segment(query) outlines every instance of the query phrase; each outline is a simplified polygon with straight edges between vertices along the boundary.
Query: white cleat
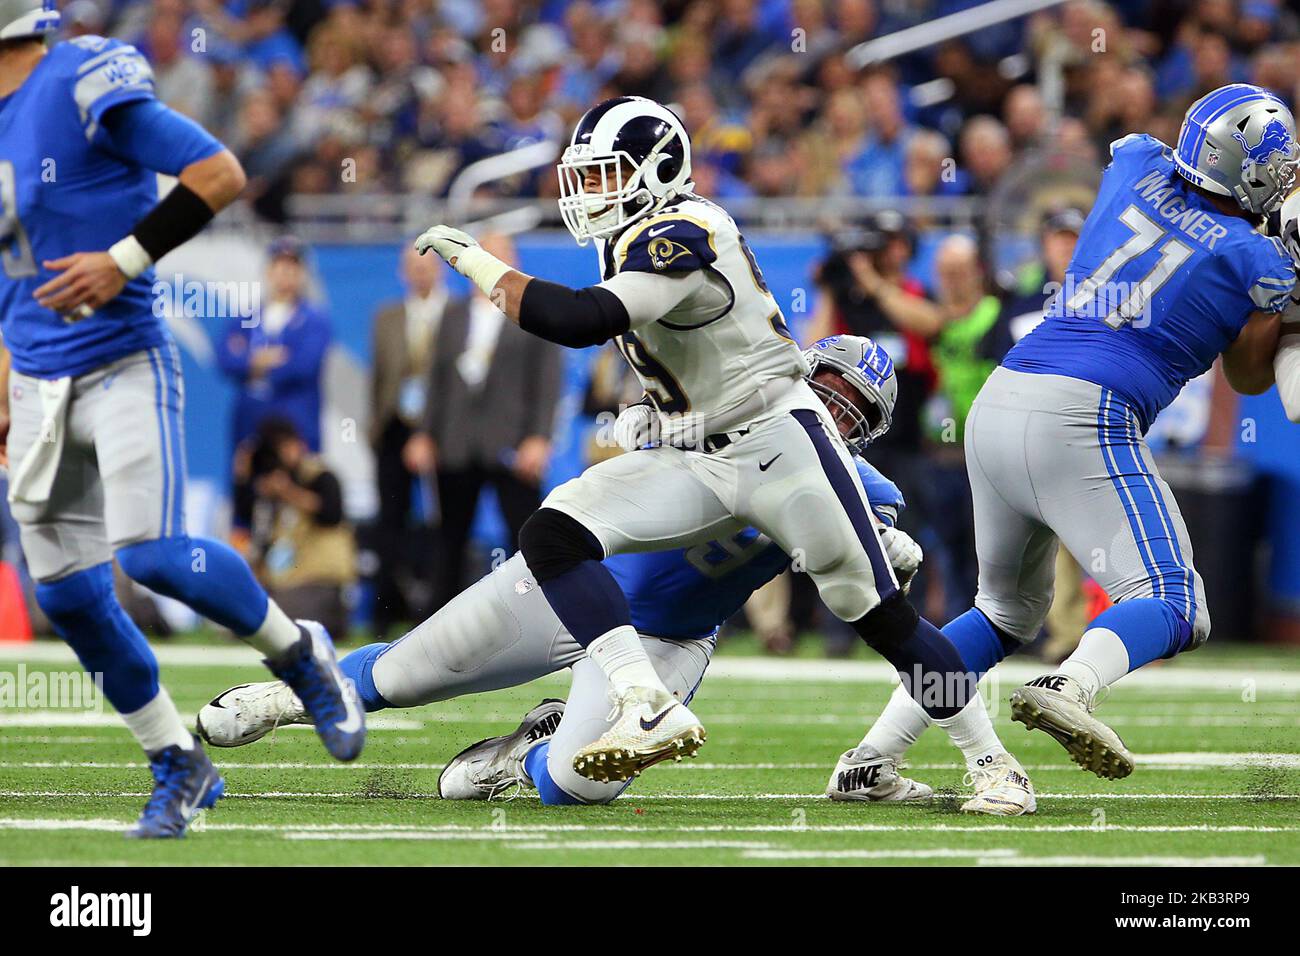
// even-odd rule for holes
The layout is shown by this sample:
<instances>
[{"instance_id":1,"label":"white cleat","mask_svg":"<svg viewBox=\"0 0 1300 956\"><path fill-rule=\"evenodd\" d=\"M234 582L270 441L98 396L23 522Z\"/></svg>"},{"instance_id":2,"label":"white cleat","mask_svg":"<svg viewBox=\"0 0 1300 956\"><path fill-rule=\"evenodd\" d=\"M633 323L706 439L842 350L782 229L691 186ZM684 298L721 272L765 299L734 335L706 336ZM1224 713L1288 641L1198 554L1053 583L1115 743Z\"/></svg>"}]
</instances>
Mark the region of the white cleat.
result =
<instances>
[{"instance_id":1,"label":"white cleat","mask_svg":"<svg viewBox=\"0 0 1300 956\"><path fill-rule=\"evenodd\" d=\"M290 688L279 680L234 686L217 696L200 710L196 728L198 735L206 742L217 747L237 747L246 745L260 739L280 725L312 723L301 703Z\"/></svg>"},{"instance_id":2,"label":"white cleat","mask_svg":"<svg viewBox=\"0 0 1300 956\"><path fill-rule=\"evenodd\" d=\"M1094 700L1077 681L1062 674L1049 674L1037 678L1013 692L1010 699L1012 718L1030 729L1041 729L1059 742L1070 754L1074 762L1103 778L1120 779L1130 775L1135 765L1134 758L1114 731L1092 715Z\"/></svg>"},{"instance_id":3,"label":"white cleat","mask_svg":"<svg viewBox=\"0 0 1300 956\"><path fill-rule=\"evenodd\" d=\"M974 787L975 795L961 806L961 812L992 815L1015 816L1035 813L1036 809L1036 799L1031 782L1016 759L1008 753L1004 753L991 760L984 766L971 769L965 776L966 785Z\"/></svg>"},{"instance_id":4,"label":"white cleat","mask_svg":"<svg viewBox=\"0 0 1300 956\"><path fill-rule=\"evenodd\" d=\"M615 705L608 719L614 723L598 740L577 751L573 759L574 772L594 781L601 782L630 780L652 765L670 758L679 761L686 756L694 757L707 738L705 730L693 713L683 704L665 691L648 688L629 688L622 696L611 695Z\"/></svg>"},{"instance_id":5,"label":"white cleat","mask_svg":"<svg viewBox=\"0 0 1300 956\"><path fill-rule=\"evenodd\" d=\"M929 800L933 795L932 787L899 774L897 760L866 747L860 747L842 754L827 785L826 796L835 801L898 802Z\"/></svg>"},{"instance_id":6,"label":"white cleat","mask_svg":"<svg viewBox=\"0 0 1300 956\"><path fill-rule=\"evenodd\" d=\"M547 699L527 713L518 728L512 734L485 739L470 746L451 759L439 776L438 791L441 798L449 800L488 800L516 793L529 783L523 767L524 759L533 748L551 739L563 717L565 702L557 699Z\"/></svg>"}]
</instances>

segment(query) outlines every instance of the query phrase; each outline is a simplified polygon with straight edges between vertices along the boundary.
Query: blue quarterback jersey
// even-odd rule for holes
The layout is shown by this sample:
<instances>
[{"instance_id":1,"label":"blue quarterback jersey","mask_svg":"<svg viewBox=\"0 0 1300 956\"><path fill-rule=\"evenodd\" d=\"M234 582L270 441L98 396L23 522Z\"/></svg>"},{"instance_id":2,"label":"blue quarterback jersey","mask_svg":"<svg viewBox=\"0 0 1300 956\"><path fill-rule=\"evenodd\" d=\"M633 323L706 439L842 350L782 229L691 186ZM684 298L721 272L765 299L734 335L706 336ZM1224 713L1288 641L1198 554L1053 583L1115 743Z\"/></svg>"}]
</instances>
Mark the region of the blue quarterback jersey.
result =
<instances>
[{"instance_id":1,"label":"blue quarterback jersey","mask_svg":"<svg viewBox=\"0 0 1300 956\"><path fill-rule=\"evenodd\" d=\"M18 90L0 100L0 329L16 370L41 379L83 374L130 353L162 345L169 340L164 322L152 309L153 269L128 282L120 294L88 317L75 322L37 304L32 292L56 276L41 263L77 252L104 251L127 234L158 201L156 170L176 174L192 159L167 143L155 144L157 160L146 167L116 152L103 123L108 112L121 106L154 99L153 74L147 61L132 46L101 37L83 37L53 46ZM221 147L212 139L211 154Z\"/></svg>"},{"instance_id":2,"label":"blue quarterback jersey","mask_svg":"<svg viewBox=\"0 0 1300 956\"><path fill-rule=\"evenodd\" d=\"M682 639L706 639L742 607L753 592L785 570L791 560L776 544L753 528L747 528L727 540L706 542L691 548L652 553L619 554L604 561L629 600L632 624L643 635ZM867 462L857 458L858 475L875 515L884 524L892 527L905 502L897 486Z\"/></svg>"},{"instance_id":3,"label":"blue quarterback jersey","mask_svg":"<svg viewBox=\"0 0 1300 956\"><path fill-rule=\"evenodd\" d=\"M1285 308L1296 281L1295 265L1279 240L1267 237L1246 220L1221 213L1176 172L1170 148L1150 136L1134 134L1116 141L1094 206L1084 226L1062 288L1048 308L1045 320L1012 348L1001 364L1016 371L1064 375L1095 383L1123 397L1140 417L1144 431L1187 382L1205 372L1237 337L1254 311L1277 312Z\"/></svg>"}]
</instances>

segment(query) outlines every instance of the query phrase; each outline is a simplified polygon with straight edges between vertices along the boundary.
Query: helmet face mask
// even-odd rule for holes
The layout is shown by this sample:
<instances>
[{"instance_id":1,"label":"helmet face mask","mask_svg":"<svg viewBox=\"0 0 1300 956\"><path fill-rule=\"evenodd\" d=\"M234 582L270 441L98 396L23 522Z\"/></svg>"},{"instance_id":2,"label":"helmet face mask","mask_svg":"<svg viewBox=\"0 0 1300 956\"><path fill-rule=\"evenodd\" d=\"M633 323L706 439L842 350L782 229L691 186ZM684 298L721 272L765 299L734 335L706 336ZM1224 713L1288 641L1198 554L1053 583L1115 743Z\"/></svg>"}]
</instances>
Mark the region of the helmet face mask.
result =
<instances>
[{"instance_id":1,"label":"helmet face mask","mask_svg":"<svg viewBox=\"0 0 1300 956\"><path fill-rule=\"evenodd\" d=\"M883 348L870 339L862 336L840 335L822 339L803 352L809 370L805 379L827 406L837 427L846 420L852 423L846 434L842 432L845 442L853 452L860 453L869 444L886 433L891 425L894 406L897 398L897 380L892 361ZM849 399L839 391L815 379L819 372L832 371L863 400L860 404Z\"/></svg>"},{"instance_id":2,"label":"helmet face mask","mask_svg":"<svg viewBox=\"0 0 1300 956\"><path fill-rule=\"evenodd\" d=\"M1185 179L1208 192L1235 199L1244 211L1256 216L1264 216L1278 206L1294 186L1300 154L1294 117L1284 103L1268 90L1246 84L1235 84L1217 89L1194 103L1186 114L1174 154L1176 169Z\"/></svg>"},{"instance_id":3,"label":"helmet face mask","mask_svg":"<svg viewBox=\"0 0 1300 956\"><path fill-rule=\"evenodd\" d=\"M678 117L664 106L642 97L620 97L605 101L587 112L578 123L557 167L560 190L558 203L563 223L581 246L593 238L613 235L631 223L664 208L673 198L690 191L690 142Z\"/></svg>"},{"instance_id":4,"label":"helmet face mask","mask_svg":"<svg viewBox=\"0 0 1300 956\"><path fill-rule=\"evenodd\" d=\"M649 208L654 199L641 183L641 172L625 151L596 156L588 145L577 144L566 149L557 167L560 183L559 207L562 219L572 235L584 246L589 239L614 233L640 216L642 210ZM600 180L600 188L588 192L587 182L593 175Z\"/></svg>"}]
</instances>

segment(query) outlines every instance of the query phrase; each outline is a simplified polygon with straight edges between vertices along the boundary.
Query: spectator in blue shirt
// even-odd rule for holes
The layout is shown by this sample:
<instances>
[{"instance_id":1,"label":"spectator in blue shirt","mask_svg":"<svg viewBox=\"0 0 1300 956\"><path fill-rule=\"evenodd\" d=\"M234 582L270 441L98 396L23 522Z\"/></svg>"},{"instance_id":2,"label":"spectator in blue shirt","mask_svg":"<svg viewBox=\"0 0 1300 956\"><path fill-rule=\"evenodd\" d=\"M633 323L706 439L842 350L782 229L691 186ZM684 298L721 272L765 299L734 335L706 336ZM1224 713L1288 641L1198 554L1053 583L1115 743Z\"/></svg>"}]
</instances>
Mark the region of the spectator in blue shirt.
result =
<instances>
[{"instance_id":1,"label":"spectator in blue shirt","mask_svg":"<svg viewBox=\"0 0 1300 956\"><path fill-rule=\"evenodd\" d=\"M321 450L322 371L331 336L330 324L322 309L305 298L306 276L303 246L296 240L285 236L271 244L263 301L251 328L247 319L235 320L217 349L219 367L238 385L239 393L235 404L231 440L232 450L256 433L262 422L273 415L289 419L313 453Z\"/></svg>"}]
</instances>

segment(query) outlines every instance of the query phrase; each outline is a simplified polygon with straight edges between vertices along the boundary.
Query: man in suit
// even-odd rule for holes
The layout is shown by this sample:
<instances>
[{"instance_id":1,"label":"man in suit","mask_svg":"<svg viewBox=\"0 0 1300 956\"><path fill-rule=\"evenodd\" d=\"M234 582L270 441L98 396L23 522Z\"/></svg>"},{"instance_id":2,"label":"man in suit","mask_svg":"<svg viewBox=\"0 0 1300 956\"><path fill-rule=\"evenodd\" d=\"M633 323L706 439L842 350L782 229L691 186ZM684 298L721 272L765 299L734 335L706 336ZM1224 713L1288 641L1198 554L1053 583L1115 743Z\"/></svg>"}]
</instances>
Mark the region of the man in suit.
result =
<instances>
[{"instance_id":1,"label":"man in suit","mask_svg":"<svg viewBox=\"0 0 1300 956\"><path fill-rule=\"evenodd\" d=\"M381 638L399 620L417 620L433 610L429 606L410 607L410 603L428 604L432 585L429 555L420 560L405 560L421 520L415 507L422 461L407 462L402 451L425 417L434 347L445 315L463 322L468 308L467 301L450 299L443 282L441 261L419 255L408 245L400 258L399 275L406 293L402 300L385 304L377 311L372 326L371 415L368 435L376 459L379 506L376 548L378 566L375 583L374 629ZM407 566L416 587L404 588L401 583ZM432 522L432 514L422 516Z\"/></svg>"},{"instance_id":2,"label":"man in suit","mask_svg":"<svg viewBox=\"0 0 1300 956\"><path fill-rule=\"evenodd\" d=\"M464 555L481 489L489 484L494 488L510 533L509 551L517 549L519 528L540 505L540 487L550 456L553 419L560 392L562 358L559 348L516 327L480 292L475 292L466 311L445 315L434 348L426 415L421 429L408 441L405 458L410 466L425 473L435 471L442 518L436 603L440 606L460 591L464 580ZM481 244L506 262L514 261L513 245L505 237L485 237Z\"/></svg>"}]
</instances>

